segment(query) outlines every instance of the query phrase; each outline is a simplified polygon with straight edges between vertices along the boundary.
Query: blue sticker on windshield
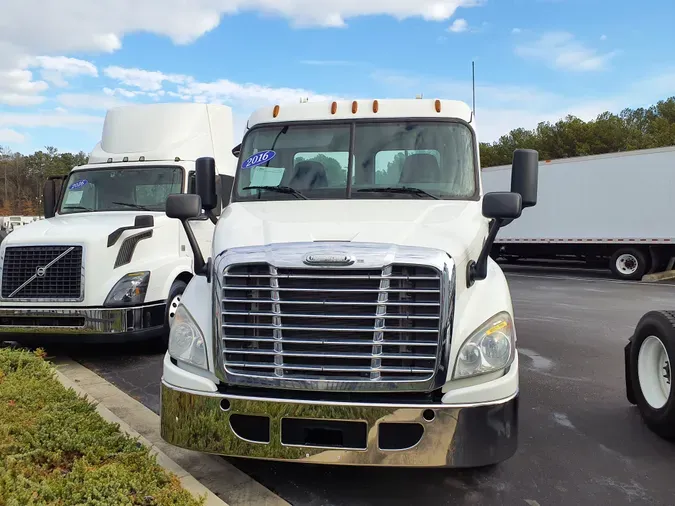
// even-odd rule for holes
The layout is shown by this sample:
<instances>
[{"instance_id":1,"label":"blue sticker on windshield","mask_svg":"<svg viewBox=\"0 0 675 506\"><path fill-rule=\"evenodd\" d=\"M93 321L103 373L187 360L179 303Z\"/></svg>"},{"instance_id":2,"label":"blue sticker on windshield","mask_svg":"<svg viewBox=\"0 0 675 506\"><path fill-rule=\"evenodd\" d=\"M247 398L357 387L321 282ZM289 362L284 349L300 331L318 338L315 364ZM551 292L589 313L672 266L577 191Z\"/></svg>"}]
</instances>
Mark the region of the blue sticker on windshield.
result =
<instances>
[{"instance_id":1,"label":"blue sticker on windshield","mask_svg":"<svg viewBox=\"0 0 675 506\"><path fill-rule=\"evenodd\" d=\"M71 190L79 190L89 183L88 182L86 179L73 183L69 188Z\"/></svg>"},{"instance_id":2,"label":"blue sticker on windshield","mask_svg":"<svg viewBox=\"0 0 675 506\"><path fill-rule=\"evenodd\" d=\"M262 151L255 154L250 157L243 162L242 163L242 169L247 169L264 164L272 160L276 155L275 151L269 150L265 150L267 151Z\"/></svg>"}]
</instances>

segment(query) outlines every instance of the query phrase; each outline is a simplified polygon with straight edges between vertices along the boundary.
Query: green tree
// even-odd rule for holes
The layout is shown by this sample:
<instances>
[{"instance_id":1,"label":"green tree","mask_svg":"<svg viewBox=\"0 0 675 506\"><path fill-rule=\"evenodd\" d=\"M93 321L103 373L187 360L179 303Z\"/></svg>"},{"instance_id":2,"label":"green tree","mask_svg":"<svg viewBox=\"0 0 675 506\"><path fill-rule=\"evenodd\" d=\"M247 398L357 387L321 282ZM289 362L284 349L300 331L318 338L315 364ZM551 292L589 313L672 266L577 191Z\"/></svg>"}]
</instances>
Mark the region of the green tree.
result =
<instances>
[{"instance_id":1,"label":"green tree","mask_svg":"<svg viewBox=\"0 0 675 506\"><path fill-rule=\"evenodd\" d=\"M347 175L347 168L343 168L341 163L335 159L322 153L320 153L310 158L298 157L295 162L308 161L314 161L322 164L325 168L329 186L342 186L346 185Z\"/></svg>"}]
</instances>

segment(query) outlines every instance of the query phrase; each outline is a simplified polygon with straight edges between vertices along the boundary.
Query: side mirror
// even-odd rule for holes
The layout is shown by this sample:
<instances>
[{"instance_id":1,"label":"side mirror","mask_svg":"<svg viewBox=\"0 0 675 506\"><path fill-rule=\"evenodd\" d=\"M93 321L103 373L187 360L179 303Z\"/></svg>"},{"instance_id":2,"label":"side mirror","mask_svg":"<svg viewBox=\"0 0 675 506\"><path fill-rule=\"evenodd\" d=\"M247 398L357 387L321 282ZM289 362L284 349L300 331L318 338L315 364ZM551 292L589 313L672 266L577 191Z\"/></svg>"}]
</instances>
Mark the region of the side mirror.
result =
<instances>
[{"instance_id":1,"label":"side mirror","mask_svg":"<svg viewBox=\"0 0 675 506\"><path fill-rule=\"evenodd\" d=\"M210 157L203 157L196 160L195 164L196 182L196 192L201 198L201 202L202 208L206 211L210 211L216 208L218 203L218 198L216 190L216 179L215 160Z\"/></svg>"},{"instance_id":2,"label":"side mirror","mask_svg":"<svg viewBox=\"0 0 675 506\"><path fill-rule=\"evenodd\" d=\"M178 219L181 221L186 221L190 219L199 217L202 209L202 203L199 195L185 194L172 194L168 196L166 203L166 215L170 218ZM143 217L139 216L136 220Z\"/></svg>"},{"instance_id":3,"label":"side mirror","mask_svg":"<svg viewBox=\"0 0 675 506\"><path fill-rule=\"evenodd\" d=\"M231 150L233 151L231 151L233 155L234 156L238 158L240 156L241 150L241 143L240 143Z\"/></svg>"},{"instance_id":4,"label":"side mirror","mask_svg":"<svg viewBox=\"0 0 675 506\"><path fill-rule=\"evenodd\" d=\"M47 179L44 184L43 189L43 210L45 218L49 218L54 217L56 212L57 196L56 181L53 179Z\"/></svg>"},{"instance_id":5,"label":"side mirror","mask_svg":"<svg viewBox=\"0 0 675 506\"><path fill-rule=\"evenodd\" d=\"M209 270L209 266L206 264L198 243L188 221L201 216L202 204L201 199L199 195L185 194L173 194L168 196L166 203L166 214L168 217L180 220L188 239L194 258L194 268L195 274L208 276Z\"/></svg>"},{"instance_id":6,"label":"side mirror","mask_svg":"<svg viewBox=\"0 0 675 506\"><path fill-rule=\"evenodd\" d=\"M537 202L539 157L537 150L521 149L514 150L511 178L511 192L517 193L522 196L522 207L525 208L535 206Z\"/></svg>"},{"instance_id":7,"label":"side mirror","mask_svg":"<svg viewBox=\"0 0 675 506\"><path fill-rule=\"evenodd\" d=\"M482 205L482 214L487 218L502 220L509 219L516 219L520 217L523 207L521 194L512 192L492 192L484 195Z\"/></svg>"}]
</instances>

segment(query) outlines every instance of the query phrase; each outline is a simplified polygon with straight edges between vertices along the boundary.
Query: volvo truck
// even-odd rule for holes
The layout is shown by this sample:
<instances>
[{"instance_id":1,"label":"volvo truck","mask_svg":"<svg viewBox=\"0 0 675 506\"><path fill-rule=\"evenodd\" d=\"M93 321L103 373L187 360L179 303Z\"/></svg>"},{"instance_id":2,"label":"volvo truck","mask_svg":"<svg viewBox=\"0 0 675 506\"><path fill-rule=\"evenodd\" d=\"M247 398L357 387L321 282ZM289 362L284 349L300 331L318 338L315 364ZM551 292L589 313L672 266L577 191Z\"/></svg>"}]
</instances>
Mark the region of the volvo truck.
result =
<instances>
[{"instance_id":1,"label":"volvo truck","mask_svg":"<svg viewBox=\"0 0 675 506\"><path fill-rule=\"evenodd\" d=\"M239 157L233 189L218 219L211 250L202 258L190 227L193 219L217 205L214 161L206 156L197 161L197 195L169 195L166 215L181 221L194 248L196 274L189 283L175 316L164 361L161 394L161 435L175 446L214 454L313 463L356 465L478 467L502 462L516 452L518 428L519 365L512 303L506 278L489 254L499 227L536 203L538 159L536 151L515 151L510 190L483 193L475 118L469 106L453 100L395 99L303 103L262 108L252 115L242 143L233 150Z\"/></svg>"},{"instance_id":2,"label":"volvo truck","mask_svg":"<svg viewBox=\"0 0 675 506\"><path fill-rule=\"evenodd\" d=\"M120 107L109 110L105 117L101 140L92 151L86 165L76 167L64 178L53 177L46 181L44 191L44 219L16 229L2 241L0 248L0 340L53 342L60 341L101 343L151 339L166 340L184 289L194 274L194 256L181 224L165 216L165 205L168 195L195 193L195 160L206 153L213 158L220 188L229 193L237 160L231 152L233 130L231 109L225 106L205 104L151 104ZM216 217L211 211L195 217L191 224L199 248L209 252Z\"/></svg>"}]
</instances>

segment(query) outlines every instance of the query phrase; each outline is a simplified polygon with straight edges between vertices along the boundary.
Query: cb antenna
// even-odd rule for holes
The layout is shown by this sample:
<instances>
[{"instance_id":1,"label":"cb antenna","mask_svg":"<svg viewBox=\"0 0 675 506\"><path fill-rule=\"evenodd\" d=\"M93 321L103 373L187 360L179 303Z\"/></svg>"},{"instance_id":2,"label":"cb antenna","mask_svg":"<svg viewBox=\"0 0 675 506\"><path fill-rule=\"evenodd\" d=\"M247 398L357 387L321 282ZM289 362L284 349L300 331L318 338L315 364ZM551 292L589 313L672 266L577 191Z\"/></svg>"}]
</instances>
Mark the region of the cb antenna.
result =
<instances>
[{"instance_id":1,"label":"cb antenna","mask_svg":"<svg viewBox=\"0 0 675 506\"><path fill-rule=\"evenodd\" d=\"M476 103L475 80L475 61L472 61L472 121L475 117Z\"/></svg>"}]
</instances>

